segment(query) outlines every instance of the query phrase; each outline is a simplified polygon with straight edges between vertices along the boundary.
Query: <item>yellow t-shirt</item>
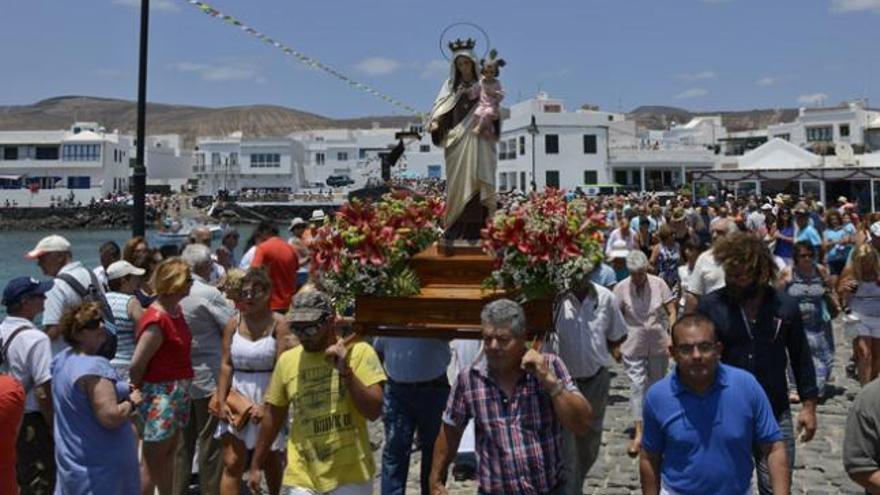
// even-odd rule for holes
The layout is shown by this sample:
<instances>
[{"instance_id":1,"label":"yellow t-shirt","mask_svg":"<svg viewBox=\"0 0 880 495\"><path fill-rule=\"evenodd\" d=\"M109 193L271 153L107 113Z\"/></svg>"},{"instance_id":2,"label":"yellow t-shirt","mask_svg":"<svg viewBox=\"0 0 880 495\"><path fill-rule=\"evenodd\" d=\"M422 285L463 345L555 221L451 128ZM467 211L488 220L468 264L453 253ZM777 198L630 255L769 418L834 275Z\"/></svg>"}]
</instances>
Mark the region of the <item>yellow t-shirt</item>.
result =
<instances>
[{"instance_id":1,"label":"yellow t-shirt","mask_svg":"<svg viewBox=\"0 0 880 495\"><path fill-rule=\"evenodd\" d=\"M366 482L373 478L375 468L365 419L356 409L340 380L339 374L334 365L326 359L323 352L305 352L301 345L282 354L278 361L265 397L267 402L278 407L290 407L291 420L288 444L288 460L283 481L284 486L294 486L327 493L340 485ZM358 342L349 349L349 364L355 376L366 386L382 382L386 377L375 351L369 344Z\"/></svg>"}]
</instances>

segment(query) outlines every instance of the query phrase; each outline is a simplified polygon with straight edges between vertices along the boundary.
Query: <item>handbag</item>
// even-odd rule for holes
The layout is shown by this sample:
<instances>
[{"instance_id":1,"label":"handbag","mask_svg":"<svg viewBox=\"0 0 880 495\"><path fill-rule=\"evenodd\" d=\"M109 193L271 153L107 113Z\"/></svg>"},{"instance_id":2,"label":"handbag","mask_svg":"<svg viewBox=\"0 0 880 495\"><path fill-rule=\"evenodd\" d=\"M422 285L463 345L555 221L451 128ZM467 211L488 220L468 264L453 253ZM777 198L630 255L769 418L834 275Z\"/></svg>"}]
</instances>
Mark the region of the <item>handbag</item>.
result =
<instances>
[{"instance_id":1,"label":"handbag","mask_svg":"<svg viewBox=\"0 0 880 495\"><path fill-rule=\"evenodd\" d=\"M255 405L251 400L234 389L230 389L226 398L226 404L230 411L229 424L236 430L240 430L244 428L250 420L251 414Z\"/></svg>"}]
</instances>

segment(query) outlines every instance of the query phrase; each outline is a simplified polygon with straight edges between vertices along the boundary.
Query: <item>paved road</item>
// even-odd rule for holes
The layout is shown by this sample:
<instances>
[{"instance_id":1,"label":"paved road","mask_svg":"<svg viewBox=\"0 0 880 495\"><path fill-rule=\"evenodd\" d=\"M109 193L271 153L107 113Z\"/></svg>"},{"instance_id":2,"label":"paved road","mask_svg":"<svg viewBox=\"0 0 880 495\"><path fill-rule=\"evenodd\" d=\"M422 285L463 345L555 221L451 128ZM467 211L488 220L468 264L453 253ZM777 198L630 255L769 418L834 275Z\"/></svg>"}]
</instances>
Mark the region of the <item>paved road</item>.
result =
<instances>
[{"instance_id":1,"label":"paved road","mask_svg":"<svg viewBox=\"0 0 880 495\"><path fill-rule=\"evenodd\" d=\"M818 430L815 438L807 444L798 444L792 494L860 494L864 492L847 478L842 467L841 452L847 411L859 387L858 383L846 377L843 366L848 361L851 345L838 345L834 372L835 382L835 393L818 410ZM612 369L613 373L610 402L606 413L603 443L599 459L588 477L583 490L584 494L618 495L639 493L637 461L626 456L627 432L629 417L627 405L628 385L621 365L615 365ZM407 493L418 494L419 453L413 453ZM475 494L477 490L475 482L453 482L450 476L449 489L451 495ZM381 423L375 423L371 428L373 439L381 441ZM379 465L381 451L376 451L377 465ZM380 493L378 478L375 493ZM837 334L837 342L842 343L842 337ZM799 406L793 406L793 414L797 412Z\"/></svg>"}]
</instances>

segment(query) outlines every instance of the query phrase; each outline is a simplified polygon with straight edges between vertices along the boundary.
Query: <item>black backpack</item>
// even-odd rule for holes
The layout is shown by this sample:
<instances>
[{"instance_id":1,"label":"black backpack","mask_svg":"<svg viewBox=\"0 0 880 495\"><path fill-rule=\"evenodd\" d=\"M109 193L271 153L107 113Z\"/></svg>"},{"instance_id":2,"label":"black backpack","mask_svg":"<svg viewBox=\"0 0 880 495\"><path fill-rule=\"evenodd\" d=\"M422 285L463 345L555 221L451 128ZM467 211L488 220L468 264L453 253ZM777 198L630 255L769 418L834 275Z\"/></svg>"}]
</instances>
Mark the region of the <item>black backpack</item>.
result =
<instances>
[{"instance_id":1,"label":"black backpack","mask_svg":"<svg viewBox=\"0 0 880 495\"><path fill-rule=\"evenodd\" d=\"M69 273L61 273L57 277L71 287L79 296L82 302L95 302L99 303L107 337L104 343L98 351L99 355L111 360L115 357L117 348L116 321L106 297L100 288L100 284L93 272L86 270L89 274L90 279L90 283L88 287L83 287L81 283Z\"/></svg>"}]
</instances>

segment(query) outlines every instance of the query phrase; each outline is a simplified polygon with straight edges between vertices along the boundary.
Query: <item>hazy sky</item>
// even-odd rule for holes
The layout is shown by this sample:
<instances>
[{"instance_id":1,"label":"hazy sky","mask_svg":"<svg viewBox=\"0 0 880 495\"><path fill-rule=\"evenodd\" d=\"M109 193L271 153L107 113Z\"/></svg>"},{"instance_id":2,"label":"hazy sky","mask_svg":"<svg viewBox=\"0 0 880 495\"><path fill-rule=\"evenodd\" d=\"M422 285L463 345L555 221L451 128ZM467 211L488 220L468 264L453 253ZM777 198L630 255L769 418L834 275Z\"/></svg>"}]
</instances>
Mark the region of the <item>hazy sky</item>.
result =
<instances>
[{"instance_id":1,"label":"hazy sky","mask_svg":"<svg viewBox=\"0 0 880 495\"><path fill-rule=\"evenodd\" d=\"M868 96L873 106L880 106L880 0L640 0L448 1L441 2L385 0L219 0L208 3L292 47L419 109L428 109L448 69L437 45L443 28L456 21L471 21L484 27L508 64L500 76L508 95L506 105L531 96L540 88L565 100L569 109L589 102L610 110L629 110L640 105L673 105L695 110L740 109L812 105ZM292 107L334 117L397 113L394 107L304 65L222 21L208 17L183 0L152 0L149 84L149 101L210 106L268 103ZM139 0L2 0L0 104L23 104L54 96L75 94L135 99L136 93Z\"/></svg>"}]
</instances>

